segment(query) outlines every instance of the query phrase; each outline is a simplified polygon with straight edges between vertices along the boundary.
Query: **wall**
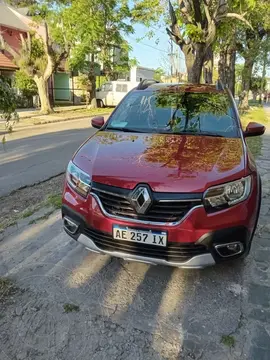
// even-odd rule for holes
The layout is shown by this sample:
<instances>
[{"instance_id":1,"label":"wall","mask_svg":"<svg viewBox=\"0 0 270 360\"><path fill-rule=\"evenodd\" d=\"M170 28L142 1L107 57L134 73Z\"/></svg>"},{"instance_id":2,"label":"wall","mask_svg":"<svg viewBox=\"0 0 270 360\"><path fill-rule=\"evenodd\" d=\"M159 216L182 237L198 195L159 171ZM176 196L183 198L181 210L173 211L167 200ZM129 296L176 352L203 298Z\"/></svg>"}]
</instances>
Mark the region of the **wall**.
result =
<instances>
[{"instance_id":1,"label":"wall","mask_svg":"<svg viewBox=\"0 0 270 360\"><path fill-rule=\"evenodd\" d=\"M1 32L4 39L15 51L19 51L21 44L20 34L22 34L26 37L26 33L25 32L14 29L9 28L2 25L0 25L0 32ZM11 59L12 59L12 57L8 52L4 51L5 55Z\"/></svg>"}]
</instances>

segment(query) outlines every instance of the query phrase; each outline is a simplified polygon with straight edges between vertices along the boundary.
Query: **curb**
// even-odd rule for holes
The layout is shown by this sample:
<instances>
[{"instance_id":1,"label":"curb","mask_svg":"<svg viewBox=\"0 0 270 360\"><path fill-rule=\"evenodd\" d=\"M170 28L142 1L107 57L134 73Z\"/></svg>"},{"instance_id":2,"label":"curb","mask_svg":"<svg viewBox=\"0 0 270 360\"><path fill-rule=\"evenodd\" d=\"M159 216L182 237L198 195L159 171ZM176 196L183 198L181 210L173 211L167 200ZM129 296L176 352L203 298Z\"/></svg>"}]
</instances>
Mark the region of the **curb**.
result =
<instances>
[{"instance_id":1,"label":"curb","mask_svg":"<svg viewBox=\"0 0 270 360\"><path fill-rule=\"evenodd\" d=\"M62 123L68 121L83 119L88 118L90 119L96 116L103 116L110 115L110 113L101 114L103 113L96 115L82 115L74 117L66 118L59 118L59 120L53 121L46 121L35 124L24 125L20 126L20 125L15 126L13 132L15 132L18 130L37 127L40 126L48 125L56 123ZM9 132L4 132L3 135L8 133Z\"/></svg>"}]
</instances>

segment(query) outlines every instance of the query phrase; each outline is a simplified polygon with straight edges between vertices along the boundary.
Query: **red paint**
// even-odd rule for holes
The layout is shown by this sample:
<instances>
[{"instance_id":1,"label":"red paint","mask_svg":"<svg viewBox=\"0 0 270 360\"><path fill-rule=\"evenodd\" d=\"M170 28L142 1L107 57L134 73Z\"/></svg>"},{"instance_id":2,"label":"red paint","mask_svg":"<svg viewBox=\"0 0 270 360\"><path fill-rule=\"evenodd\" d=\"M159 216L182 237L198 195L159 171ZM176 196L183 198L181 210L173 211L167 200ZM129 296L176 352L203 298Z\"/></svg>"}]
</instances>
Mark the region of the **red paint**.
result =
<instances>
[{"instance_id":1,"label":"red paint","mask_svg":"<svg viewBox=\"0 0 270 360\"><path fill-rule=\"evenodd\" d=\"M244 136L247 137L254 136L263 135L266 129L265 126L262 125L258 123L254 122L250 122L247 126L245 132L244 131Z\"/></svg>"},{"instance_id":2,"label":"red paint","mask_svg":"<svg viewBox=\"0 0 270 360\"><path fill-rule=\"evenodd\" d=\"M113 224L117 224L130 227L131 228L159 230L166 230L168 234L168 242L175 242L183 243L192 242L196 242L202 236L212 231L235 226L246 226L251 232L255 224L255 218L257 206L257 182L256 175L253 179L253 187L250 197L244 202L225 210L210 214L207 214L204 208L195 209L182 223L176 226L165 226L136 224L131 221L121 221L112 219L104 216L94 197L93 198L90 194L86 200L77 194L66 183L64 194L63 203L82 215L90 227L94 228L107 233L112 233L112 228ZM68 200L72 198L77 199L72 203Z\"/></svg>"},{"instance_id":3,"label":"red paint","mask_svg":"<svg viewBox=\"0 0 270 360\"><path fill-rule=\"evenodd\" d=\"M104 117L102 116L99 116L92 118L91 123L94 128L98 128L98 129L102 127L105 123Z\"/></svg>"},{"instance_id":4,"label":"red paint","mask_svg":"<svg viewBox=\"0 0 270 360\"><path fill-rule=\"evenodd\" d=\"M106 132L100 131L80 148L73 160L76 165L88 173L92 175L93 181L115 186L132 189L139 183L148 183L153 191L164 192L202 192L212 185L237 179L246 176L250 172L246 168L246 155L244 151L241 138L226 138L199 136L165 135L147 134L128 134L121 132Z\"/></svg>"}]
</instances>

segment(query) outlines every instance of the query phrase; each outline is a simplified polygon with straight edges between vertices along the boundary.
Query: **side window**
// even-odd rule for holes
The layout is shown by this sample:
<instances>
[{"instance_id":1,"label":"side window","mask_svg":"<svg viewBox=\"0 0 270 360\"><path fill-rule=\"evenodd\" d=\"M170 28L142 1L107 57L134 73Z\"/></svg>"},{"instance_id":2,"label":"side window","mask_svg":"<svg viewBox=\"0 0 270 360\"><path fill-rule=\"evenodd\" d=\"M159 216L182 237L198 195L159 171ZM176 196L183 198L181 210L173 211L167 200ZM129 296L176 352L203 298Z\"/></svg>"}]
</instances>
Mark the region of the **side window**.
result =
<instances>
[{"instance_id":1,"label":"side window","mask_svg":"<svg viewBox=\"0 0 270 360\"><path fill-rule=\"evenodd\" d=\"M122 87L122 92L127 92L128 89L127 84L123 84Z\"/></svg>"},{"instance_id":2,"label":"side window","mask_svg":"<svg viewBox=\"0 0 270 360\"><path fill-rule=\"evenodd\" d=\"M101 86L101 91L112 91L112 84L108 83L106 83Z\"/></svg>"},{"instance_id":3,"label":"side window","mask_svg":"<svg viewBox=\"0 0 270 360\"><path fill-rule=\"evenodd\" d=\"M116 87L116 92L121 92L122 90L122 85L121 84L117 84Z\"/></svg>"},{"instance_id":4,"label":"side window","mask_svg":"<svg viewBox=\"0 0 270 360\"><path fill-rule=\"evenodd\" d=\"M116 87L116 92L124 92L126 93L128 89L128 88L127 84L117 84Z\"/></svg>"}]
</instances>

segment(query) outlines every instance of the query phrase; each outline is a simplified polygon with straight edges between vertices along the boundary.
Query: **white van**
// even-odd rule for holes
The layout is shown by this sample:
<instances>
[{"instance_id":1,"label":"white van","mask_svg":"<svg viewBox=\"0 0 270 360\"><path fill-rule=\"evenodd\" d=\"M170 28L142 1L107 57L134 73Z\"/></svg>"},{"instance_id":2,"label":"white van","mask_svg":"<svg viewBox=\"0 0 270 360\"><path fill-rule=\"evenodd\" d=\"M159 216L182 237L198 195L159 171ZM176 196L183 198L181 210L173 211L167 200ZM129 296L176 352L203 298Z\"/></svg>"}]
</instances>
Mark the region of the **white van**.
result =
<instances>
[{"instance_id":1,"label":"white van","mask_svg":"<svg viewBox=\"0 0 270 360\"><path fill-rule=\"evenodd\" d=\"M101 86L101 88L97 89L96 94L97 103L98 107L111 106L115 106L119 104L119 103L128 92L134 88L139 84L139 82L121 81L108 81Z\"/></svg>"}]
</instances>

